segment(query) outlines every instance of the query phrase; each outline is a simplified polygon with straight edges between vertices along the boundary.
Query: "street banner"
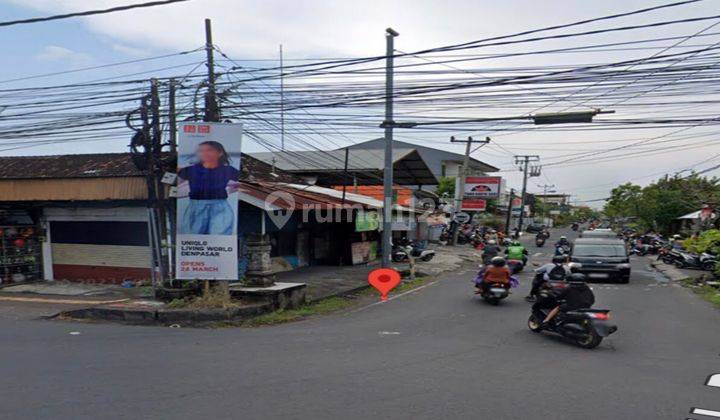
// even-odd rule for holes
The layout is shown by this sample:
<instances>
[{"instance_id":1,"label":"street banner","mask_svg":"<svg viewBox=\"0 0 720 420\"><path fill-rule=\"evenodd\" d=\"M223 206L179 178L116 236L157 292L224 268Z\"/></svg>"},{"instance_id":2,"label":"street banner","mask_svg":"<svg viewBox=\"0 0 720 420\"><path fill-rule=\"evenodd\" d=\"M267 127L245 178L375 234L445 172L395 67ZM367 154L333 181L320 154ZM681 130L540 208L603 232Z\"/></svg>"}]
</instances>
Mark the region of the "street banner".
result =
<instances>
[{"instance_id":1,"label":"street banner","mask_svg":"<svg viewBox=\"0 0 720 420\"><path fill-rule=\"evenodd\" d=\"M514 215L518 215L518 217L521 213L522 207L523 204L521 199L519 198L513 198L512 203L512 214Z\"/></svg>"},{"instance_id":2,"label":"street banner","mask_svg":"<svg viewBox=\"0 0 720 420\"><path fill-rule=\"evenodd\" d=\"M499 197L502 181L502 177L467 177L465 183L465 189L464 193L466 198L495 198Z\"/></svg>"},{"instance_id":3,"label":"street banner","mask_svg":"<svg viewBox=\"0 0 720 420\"><path fill-rule=\"evenodd\" d=\"M467 199L467 198L463 200L461 210L466 211L485 211L487 204L486 200L482 199Z\"/></svg>"},{"instance_id":4,"label":"street banner","mask_svg":"<svg viewBox=\"0 0 720 420\"><path fill-rule=\"evenodd\" d=\"M224 280L238 280L237 228L238 218L238 192L241 158L242 124L185 122L178 126L178 141L176 251L176 278L181 279Z\"/></svg>"}]
</instances>

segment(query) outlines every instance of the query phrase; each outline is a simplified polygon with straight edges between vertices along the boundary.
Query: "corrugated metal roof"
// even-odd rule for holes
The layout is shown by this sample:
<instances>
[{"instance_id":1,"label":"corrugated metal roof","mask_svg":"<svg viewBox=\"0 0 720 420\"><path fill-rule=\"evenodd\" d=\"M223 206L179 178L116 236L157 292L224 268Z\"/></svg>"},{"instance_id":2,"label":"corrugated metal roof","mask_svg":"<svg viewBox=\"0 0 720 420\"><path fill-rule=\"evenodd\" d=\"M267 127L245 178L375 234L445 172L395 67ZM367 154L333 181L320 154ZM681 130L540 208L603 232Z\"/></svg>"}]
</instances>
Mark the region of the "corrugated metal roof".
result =
<instances>
[{"instance_id":1,"label":"corrugated metal roof","mask_svg":"<svg viewBox=\"0 0 720 420\"><path fill-rule=\"evenodd\" d=\"M252 153L252 156L270 165L274 163L277 168L288 171L344 171L345 157L345 149L326 151L284 151ZM351 150L348 154L348 170L379 169L384 169L384 150ZM415 150L407 148L393 149L393 162L397 162Z\"/></svg>"},{"instance_id":2,"label":"corrugated metal roof","mask_svg":"<svg viewBox=\"0 0 720 420\"><path fill-rule=\"evenodd\" d=\"M24 156L0 157L0 179L49 179L94 178L137 177L145 176L133 163L131 153L107 153L103 154L76 154L41 156ZM271 174L271 167L249 155L243 154L241 160L241 167L242 179L287 182L300 182L299 178L280 169Z\"/></svg>"}]
</instances>

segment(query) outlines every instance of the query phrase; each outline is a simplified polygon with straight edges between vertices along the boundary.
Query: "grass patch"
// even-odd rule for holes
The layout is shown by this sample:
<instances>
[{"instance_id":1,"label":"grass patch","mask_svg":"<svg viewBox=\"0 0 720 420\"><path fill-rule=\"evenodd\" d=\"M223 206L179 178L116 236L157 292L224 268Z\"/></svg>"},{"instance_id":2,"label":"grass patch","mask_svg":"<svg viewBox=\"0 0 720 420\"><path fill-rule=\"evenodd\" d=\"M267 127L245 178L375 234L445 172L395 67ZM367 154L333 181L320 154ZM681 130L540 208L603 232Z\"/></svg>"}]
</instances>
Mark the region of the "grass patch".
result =
<instances>
[{"instance_id":1,"label":"grass patch","mask_svg":"<svg viewBox=\"0 0 720 420\"><path fill-rule=\"evenodd\" d=\"M212 288L206 293L201 294L203 295L189 297L182 299L175 299L167 304L167 308L174 309L229 309L241 306L241 304L237 301L233 300L227 291L220 288Z\"/></svg>"},{"instance_id":2,"label":"grass patch","mask_svg":"<svg viewBox=\"0 0 720 420\"><path fill-rule=\"evenodd\" d=\"M700 284L690 278L681 282L682 285L691 289L695 293L705 300L720 308L720 291L718 288L705 284Z\"/></svg>"},{"instance_id":3,"label":"grass patch","mask_svg":"<svg viewBox=\"0 0 720 420\"><path fill-rule=\"evenodd\" d=\"M311 316L329 314L347 308L356 304L358 299L349 297L330 297L316 302L304 305L296 309L281 310L266 314L261 315L238 323L224 323L214 325L218 327L228 326L257 327L275 325L283 323L297 321ZM405 281L402 283L391 292L391 296L397 294L419 287L430 282L431 277L418 278L413 281ZM379 293L371 287L357 292L354 296L367 296Z\"/></svg>"},{"instance_id":4,"label":"grass patch","mask_svg":"<svg viewBox=\"0 0 720 420\"><path fill-rule=\"evenodd\" d=\"M353 302L347 298L337 297L331 297L314 303L303 305L302 307L295 309L281 310L266 314L261 315L241 322L239 326L250 327L254 327L272 325L288 322L296 321L310 316L326 314L340 310L350 306Z\"/></svg>"}]
</instances>

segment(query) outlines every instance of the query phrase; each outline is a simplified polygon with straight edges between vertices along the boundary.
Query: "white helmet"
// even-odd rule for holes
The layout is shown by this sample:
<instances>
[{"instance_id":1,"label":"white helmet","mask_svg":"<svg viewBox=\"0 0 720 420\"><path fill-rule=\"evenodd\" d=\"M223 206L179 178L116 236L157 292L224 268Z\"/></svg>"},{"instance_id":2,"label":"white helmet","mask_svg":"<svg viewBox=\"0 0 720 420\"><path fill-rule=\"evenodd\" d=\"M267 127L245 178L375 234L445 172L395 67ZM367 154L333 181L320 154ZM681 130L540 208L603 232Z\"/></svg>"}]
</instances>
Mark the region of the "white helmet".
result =
<instances>
[{"instance_id":1,"label":"white helmet","mask_svg":"<svg viewBox=\"0 0 720 420\"><path fill-rule=\"evenodd\" d=\"M488 243L488 245L495 245L496 243L496 241L494 240L490 240L486 243Z\"/></svg>"}]
</instances>

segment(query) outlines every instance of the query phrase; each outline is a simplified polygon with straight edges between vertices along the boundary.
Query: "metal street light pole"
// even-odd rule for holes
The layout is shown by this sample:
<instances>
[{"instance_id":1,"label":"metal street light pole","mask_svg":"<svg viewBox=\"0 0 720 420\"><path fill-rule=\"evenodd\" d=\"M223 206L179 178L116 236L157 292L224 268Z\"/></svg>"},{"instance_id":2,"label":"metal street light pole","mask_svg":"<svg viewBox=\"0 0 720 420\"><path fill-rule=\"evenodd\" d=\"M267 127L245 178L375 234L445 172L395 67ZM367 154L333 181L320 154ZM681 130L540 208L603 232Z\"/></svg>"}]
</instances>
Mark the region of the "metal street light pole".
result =
<instances>
[{"instance_id":1,"label":"metal street light pole","mask_svg":"<svg viewBox=\"0 0 720 420\"><path fill-rule=\"evenodd\" d=\"M543 188L543 197L542 201L543 205L542 210L542 217L544 223L546 212L547 195L548 193L550 188L554 188L556 186L553 184L546 184L542 185L538 185L538 187Z\"/></svg>"},{"instance_id":2,"label":"metal street light pole","mask_svg":"<svg viewBox=\"0 0 720 420\"><path fill-rule=\"evenodd\" d=\"M383 225L382 240L382 267L386 268L390 266L392 230L393 190L392 191L393 179L393 129L394 125L393 114L393 94L394 38L400 34L391 28L386 28L386 84L385 107L385 120L383 124L385 131L385 156L384 181Z\"/></svg>"}]
</instances>

